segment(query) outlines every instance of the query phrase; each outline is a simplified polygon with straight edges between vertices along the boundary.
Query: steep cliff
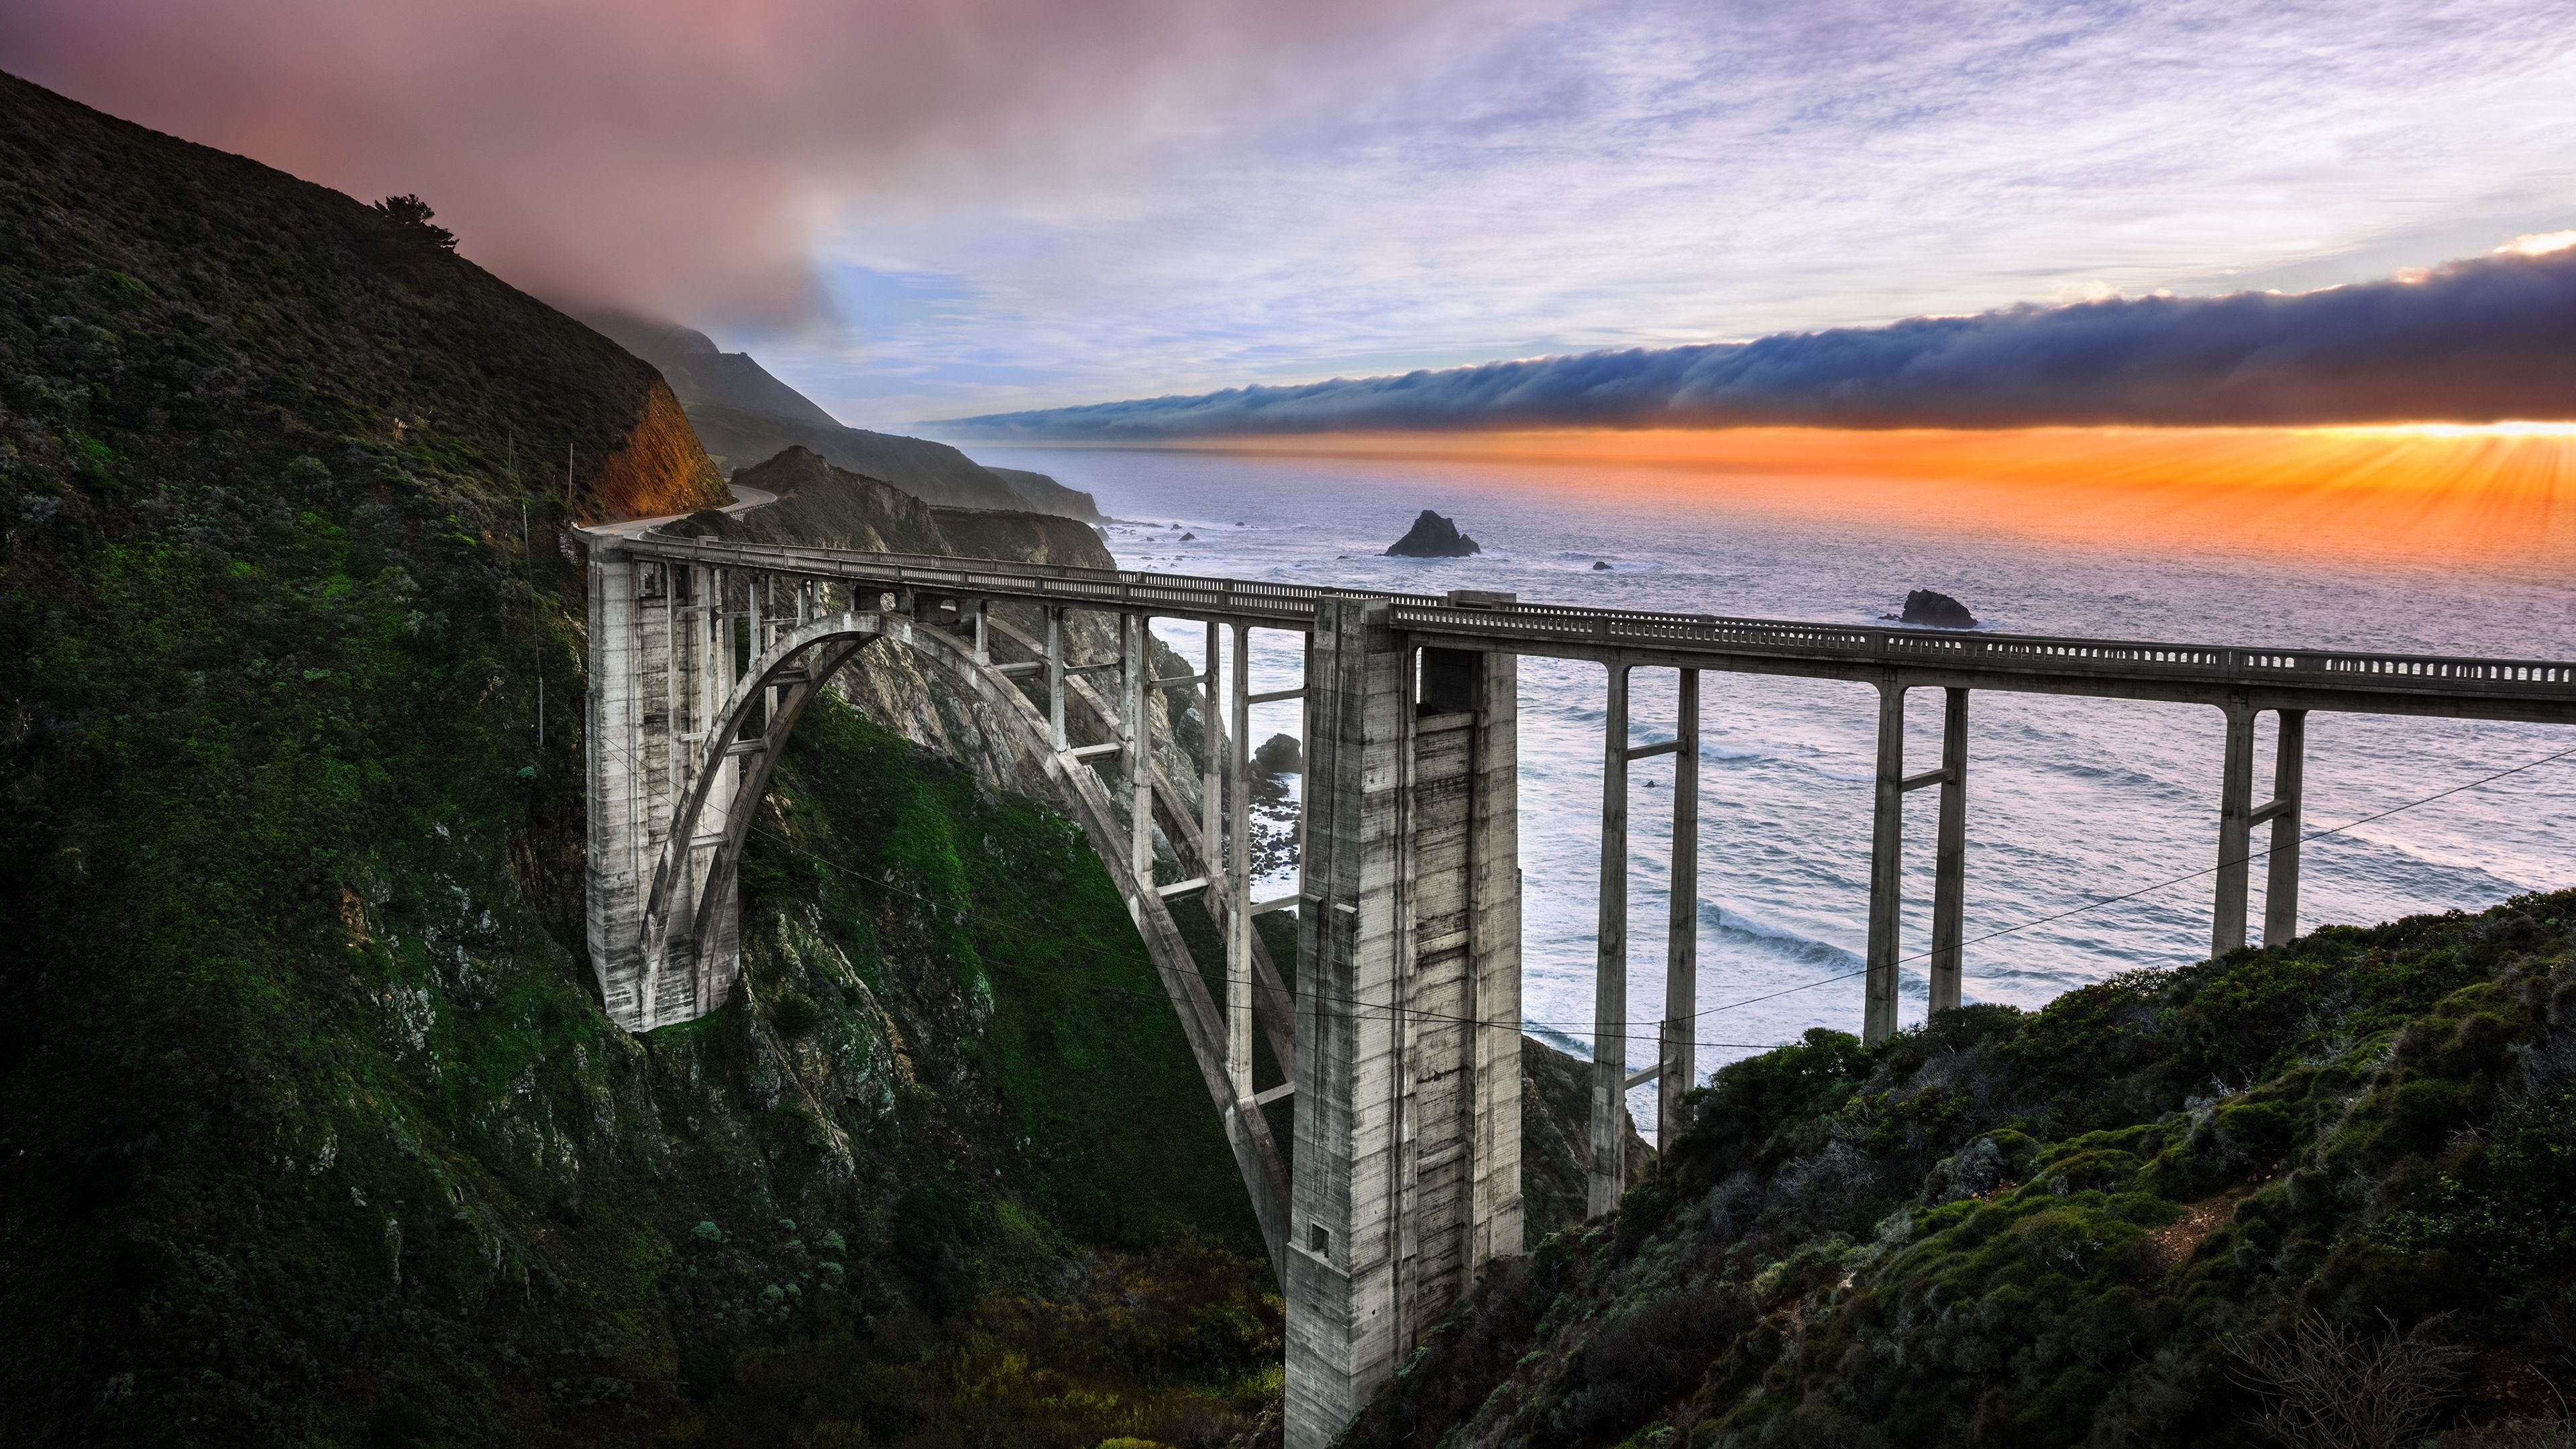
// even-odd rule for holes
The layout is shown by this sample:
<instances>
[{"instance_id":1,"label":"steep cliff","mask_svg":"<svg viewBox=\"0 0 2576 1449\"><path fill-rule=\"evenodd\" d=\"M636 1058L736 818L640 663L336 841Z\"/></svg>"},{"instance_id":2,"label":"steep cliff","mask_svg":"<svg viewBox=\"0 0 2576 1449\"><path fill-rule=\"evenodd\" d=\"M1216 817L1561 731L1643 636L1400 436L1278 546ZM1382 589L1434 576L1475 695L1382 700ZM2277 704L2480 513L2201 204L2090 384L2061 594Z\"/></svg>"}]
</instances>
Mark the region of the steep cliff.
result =
<instances>
[{"instance_id":1,"label":"steep cliff","mask_svg":"<svg viewBox=\"0 0 2576 1449\"><path fill-rule=\"evenodd\" d=\"M580 934L582 575L555 536L574 518L724 498L651 369L377 209L0 79L0 549L0 779L12 820L0 844L0 1385L21 1443L488 1443L761 1442L802 1363L867 1396L870 1431L940 1445L1043 1419L1068 1443L1182 1423L1249 1425L1276 1354L1276 1308L1222 1137L1120 901L1064 823L830 704L798 741L746 874L746 979L740 999L701 1023L631 1039L597 1011ZM978 1355L1040 1366L1057 1386L960 1397Z\"/></svg>"},{"instance_id":2,"label":"steep cliff","mask_svg":"<svg viewBox=\"0 0 2576 1449\"><path fill-rule=\"evenodd\" d=\"M611 517L633 518L685 513L731 499L675 397L663 382L656 378L645 392L639 416L602 463L590 485L600 505Z\"/></svg>"}]
</instances>

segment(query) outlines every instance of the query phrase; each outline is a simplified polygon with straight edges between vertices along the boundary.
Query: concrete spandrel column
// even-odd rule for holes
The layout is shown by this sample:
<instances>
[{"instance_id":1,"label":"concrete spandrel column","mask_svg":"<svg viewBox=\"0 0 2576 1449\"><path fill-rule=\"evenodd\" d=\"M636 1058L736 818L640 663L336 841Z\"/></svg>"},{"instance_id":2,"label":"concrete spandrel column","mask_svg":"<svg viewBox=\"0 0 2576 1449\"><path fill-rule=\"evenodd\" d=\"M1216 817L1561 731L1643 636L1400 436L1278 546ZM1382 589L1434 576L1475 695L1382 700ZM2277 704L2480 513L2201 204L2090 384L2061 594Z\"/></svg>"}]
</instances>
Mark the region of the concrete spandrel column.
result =
<instances>
[{"instance_id":1,"label":"concrete spandrel column","mask_svg":"<svg viewBox=\"0 0 2576 1449\"><path fill-rule=\"evenodd\" d=\"M1943 747L1943 778L1940 788L1932 942L1928 978L1931 1012L1957 1009L1962 1000L1966 776L1968 760L1968 689L1952 687L1946 690Z\"/></svg>"},{"instance_id":2,"label":"concrete spandrel column","mask_svg":"<svg viewBox=\"0 0 2576 1449\"><path fill-rule=\"evenodd\" d=\"M1700 727L1700 671L1679 670L1670 877L1665 1018L1661 1030L1657 1118L1659 1151L1667 1151L1681 1132L1680 1097L1696 1084L1699 771Z\"/></svg>"},{"instance_id":3,"label":"concrete spandrel column","mask_svg":"<svg viewBox=\"0 0 2576 1449\"><path fill-rule=\"evenodd\" d=\"M2267 899L2263 944L2270 946L2286 943L2297 935L2306 710L2284 709L2277 712L2278 732L2267 883Z\"/></svg>"},{"instance_id":4,"label":"concrete spandrel column","mask_svg":"<svg viewBox=\"0 0 2576 1449\"><path fill-rule=\"evenodd\" d=\"M1233 625L1233 657L1227 685L1232 729L1228 737L1208 736L1212 752L1222 745L1225 768L1221 785L1226 807L1225 830L1207 835L1209 864L1217 863L1219 840L1223 841L1229 1070L1237 1098L1248 1099L1254 1092L1252 1067L1254 1030L1250 906L1248 625ZM1211 730L1216 722L1213 651L1210 656L1212 676L1207 695Z\"/></svg>"},{"instance_id":5,"label":"concrete spandrel column","mask_svg":"<svg viewBox=\"0 0 2576 1449\"><path fill-rule=\"evenodd\" d=\"M1626 1142L1629 1121L1625 1106L1626 1050L1628 1031L1627 970L1627 914L1629 715L1629 666L1615 662L1608 667L1603 778L1596 963L1596 988L1586 1216L1597 1216L1614 1208L1625 1189Z\"/></svg>"},{"instance_id":6,"label":"concrete spandrel column","mask_svg":"<svg viewBox=\"0 0 2576 1449\"><path fill-rule=\"evenodd\" d=\"M1223 826L1224 724L1221 715L1219 685L1222 647L1221 625L1211 621L1205 625L1200 691L1201 732L1201 837L1204 844L1203 863L1211 879L1210 899L1215 899L1214 884L1224 865L1221 843Z\"/></svg>"},{"instance_id":7,"label":"concrete spandrel column","mask_svg":"<svg viewBox=\"0 0 2576 1449\"><path fill-rule=\"evenodd\" d=\"M1152 666L1148 621L1140 615L1126 615L1123 628L1125 748L1123 759L1129 796L1130 826L1130 865L1139 890L1152 890L1154 882L1152 787L1149 772L1153 747L1148 682ZM1141 898L1134 909L1142 911Z\"/></svg>"},{"instance_id":8,"label":"concrete spandrel column","mask_svg":"<svg viewBox=\"0 0 2576 1449\"><path fill-rule=\"evenodd\" d=\"M1050 747L1057 751L1066 750L1068 743L1066 727L1064 610L1050 605L1046 610L1046 684Z\"/></svg>"},{"instance_id":9,"label":"concrete spandrel column","mask_svg":"<svg viewBox=\"0 0 2576 1449\"><path fill-rule=\"evenodd\" d=\"M2254 739L2257 711L2243 703L2224 705L2226 725L2220 822L2211 951L2213 958L2244 947L2247 939Z\"/></svg>"},{"instance_id":10,"label":"concrete spandrel column","mask_svg":"<svg viewBox=\"0 0 2576 1449\"><path fill-rule=\"evenodd\" d=\"M1874 798L1869 912L1867 932L1863 1042L1870 1045L1886 1041L1895 1032L1898 1014L1902 863L1902 815L1906 686L1891 681L1879 683L1880 702Z\"/></svg>"}]
</instances>

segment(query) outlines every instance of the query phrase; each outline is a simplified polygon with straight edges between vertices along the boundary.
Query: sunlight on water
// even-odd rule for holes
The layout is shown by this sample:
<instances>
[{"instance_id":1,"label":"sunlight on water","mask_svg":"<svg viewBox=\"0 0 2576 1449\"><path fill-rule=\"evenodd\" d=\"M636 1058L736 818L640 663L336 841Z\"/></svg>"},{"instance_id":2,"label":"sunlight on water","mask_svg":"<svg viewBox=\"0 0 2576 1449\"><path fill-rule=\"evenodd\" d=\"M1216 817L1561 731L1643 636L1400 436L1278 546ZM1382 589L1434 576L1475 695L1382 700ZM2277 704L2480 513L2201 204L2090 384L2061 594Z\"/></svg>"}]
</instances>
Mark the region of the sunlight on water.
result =
<instances>
[{"instance_id":1,"label":"sunlight on water","mask_svg":"<svg viewBox=\"0 0 2576 1449\"><path fill-rule=\"evenodd\" d=\"M1042 470L1098 495L1122 566L1428 592L1465 587L1515 590L1523 600L1859 623L1894 610L1914 586L1952 593L1992 629L2220 643L2271 643L2550 658L2576 657L2576 588L2563 437L2377 438L2357 434L2228 440L2213 473L2299 448L2505 451L2495 469L2451 457L2452 486L2422 485L2426 457L2339 492L2304 474L2231 488L2185 481L2131 434L2090 441L1943 437L1954 474L1981 450L2014 466L1957 478L1918 460L1911 473L1751 472L1622 458L1402 456L1347 446L1321 451L994 450L993 462ZM1987 693L1975 697L1971 728L1967 994L2027 1006L2123 970L2187 962L2207 949L2207 878L2025 930L1985 937L2211 864L2222 722L2214 708ZM1863 947L1875 708L1867 685L1712 673L1703 683L1702 1008L1824 984L1698 1018L1704 1068L1820 1024L1857 1031L1859 954ZM2576 761L2516 776L2307 846L2302 924L2382 921L2576 882ZM1599 666L1529 658L1522 663L1522 828L1527 1026L1560 1046L1590 1049L1603 675ZM2575 744L2576 734L2543 726L2312 715L2307 800L2311 828L2348 821ZM1630 1063L1645 1064L1662 998L1670 761L1634 767ZM1908 801L1905 951L1928 945L1933 813L1928 793ZM1381 553L1426 506L1453 516L1487 551L1467 561L1394 560ZM1673 674L1638 670L1632 711L1638 743L1671 738ZM1293 684L1300 664L1297 636L1256 634L1255 690ZM1917 692L1909 707L1910 768L1936 761L1940 698ZM1299 728L1295 704L1257 710L1254 739ZM2103 482L2079 484L2028 460L2050 452ZM1906 965L1905 1018L1922 1016L1921 960ZM1807 448L1813 441L1737 438L1740 453ZM1164 638L1195 660L1200 630L1170 622ZM1896 444L1872 434L1835 468ZM2269 780L2268 716L2256 790Z\"/></svg>"}]
</instances>

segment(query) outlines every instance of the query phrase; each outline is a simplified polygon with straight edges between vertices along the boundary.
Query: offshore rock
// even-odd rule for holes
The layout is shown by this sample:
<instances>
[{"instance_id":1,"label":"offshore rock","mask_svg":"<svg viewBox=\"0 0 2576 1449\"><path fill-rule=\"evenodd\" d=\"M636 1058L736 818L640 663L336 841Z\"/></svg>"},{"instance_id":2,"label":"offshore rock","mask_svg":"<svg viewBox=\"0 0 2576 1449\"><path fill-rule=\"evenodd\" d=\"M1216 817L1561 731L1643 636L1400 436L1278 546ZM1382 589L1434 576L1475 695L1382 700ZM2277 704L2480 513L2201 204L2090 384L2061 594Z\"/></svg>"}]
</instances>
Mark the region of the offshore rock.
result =
<instances>
[{"instance_id":1,"label":"offshore rock","mask_svg":"<svg viewBox=\"0 0 2576 1449\"><path fill-rule=\"evenodd\" d=\"M1296 738L1283 734L1275 734L1254 751L1254 768L1262 774L1272 776L1302 773L1303 768L1302 745Z\"/></svg>"},{"instance_id":2,"label":"offshore rock","mask_svg":"<svg viewBox=\"0 0 2576 1449\"><path fill-rule=\"evenodd\" d=\"M1933 590L1917 589L1908 594L1901 614L1884 616L1904 623L1942 628L1965 629L1977 627L1977 621L1963 604L1948 595Z\"/></svg>"},{"instance_id":3,"label":"offshore rock","mask_svg":"<svg viewBox=\"0 0 2576 1449\"><path fill-rule=\"evenodd\" d=\"M1461 533L1451 519L1426 509L1419 516L1404 537L1384 551L1387 556L1430 558L1466 557L1481 552L1480 546L1474 539Z\"/></svg>"}]
</instances>

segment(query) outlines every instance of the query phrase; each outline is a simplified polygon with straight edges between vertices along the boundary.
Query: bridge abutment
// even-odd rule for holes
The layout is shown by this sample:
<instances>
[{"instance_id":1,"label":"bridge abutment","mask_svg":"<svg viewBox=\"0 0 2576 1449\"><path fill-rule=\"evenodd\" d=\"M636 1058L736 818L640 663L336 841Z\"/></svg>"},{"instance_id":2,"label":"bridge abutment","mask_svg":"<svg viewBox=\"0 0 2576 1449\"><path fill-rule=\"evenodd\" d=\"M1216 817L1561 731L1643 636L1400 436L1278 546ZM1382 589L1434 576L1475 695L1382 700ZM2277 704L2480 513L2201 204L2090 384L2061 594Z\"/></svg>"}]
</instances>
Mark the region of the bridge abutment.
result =
<instances>
[{"instance_id":1,"label":"bridge abutment","mask_svg":"<svg viewBox=\"0 0 2576 1449\"><path fill-rule=\"evenodd\" d=\"M726 582L721 570L632 558L604 539L592 548L586 748L590 793L586 934L606 1013L625 1030L640 1031L702 1016L728 998L738 967L738 918L732 894L699 889L715 866L743 767L739 755L708 750L717 714L734 685L737 619L722 607ZM682 798L702 785L704 798L693 816L682 819ZM677 828L687 828L690 839L665 852Z\"/></svg>"}]
</instances>

